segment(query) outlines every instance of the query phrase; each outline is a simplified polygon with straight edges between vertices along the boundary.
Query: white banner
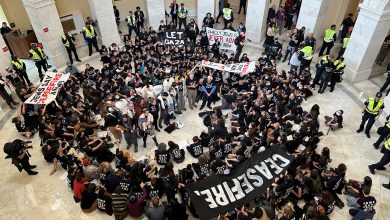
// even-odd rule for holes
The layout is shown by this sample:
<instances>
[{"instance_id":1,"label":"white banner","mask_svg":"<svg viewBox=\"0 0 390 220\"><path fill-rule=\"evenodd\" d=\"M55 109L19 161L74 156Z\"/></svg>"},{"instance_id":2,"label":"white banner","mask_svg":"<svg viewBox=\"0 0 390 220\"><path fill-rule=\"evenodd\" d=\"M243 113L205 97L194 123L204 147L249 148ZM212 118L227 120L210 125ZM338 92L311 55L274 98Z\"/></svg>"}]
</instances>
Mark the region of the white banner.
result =
<instances>
[{"instance_id":1,"label":"white banner","mask_svg":"<svg viewBox=\"0 0 390 220\"><path fill-rule=\"evenodd\" d=\"M255 71L255 61L248 62L244 63L228 64L226 65L203 60L200 65L203 66L214 69L222 71L247 74Z\"/></svg>"},{"instance_id":2,"label":"white banner","mask_svg":"<svg viewBox=\"0 0 390 220\"><path fill-rule=\"evenodd\" d=\"M56 73L52 72L46 72L45 76L41 83L37 89L24 103L27 104L48 104L53 101L56 97L58 92L62 86L67 80L68 79L70 74L67 74L59 72Z\"/></svg>"},{"instance_id":3,"label":"white banner","mask_svg":"<svg viewBox=\"0 0 390 220\"><path fill-rule=\"evenodd\" d=\"M220 42L220 49L230 50L235 51L236 49L235 40L239 35L237 32L229 30L218 30L206 27L207 36L209 41L210 46L211 45L218 41Z\"/></svg>"}]
</instances>

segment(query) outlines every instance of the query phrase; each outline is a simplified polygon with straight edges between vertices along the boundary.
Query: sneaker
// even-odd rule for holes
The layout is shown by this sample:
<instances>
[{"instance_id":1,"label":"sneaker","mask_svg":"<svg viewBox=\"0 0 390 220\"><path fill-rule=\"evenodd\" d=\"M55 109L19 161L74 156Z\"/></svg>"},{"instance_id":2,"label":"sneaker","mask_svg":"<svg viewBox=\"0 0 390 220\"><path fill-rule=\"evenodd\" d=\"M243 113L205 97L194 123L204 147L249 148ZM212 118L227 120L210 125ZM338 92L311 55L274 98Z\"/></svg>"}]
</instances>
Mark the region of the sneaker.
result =
<instances>
[{"instance_id":1,"label":"sneaker","mask_svg":"<svg viewBox=\"0 0 390 220\"><path fill-rule=\"evenodd\" d=\"M390 184L382 184L383 187L390 190Z\"/></svg>"},{"instance_id":2,"label":"sneaker","mask_svg":"<svg viewBox=\"0 0 390 220\"><path fill-rule=\"evenodd\" d=\"M367 138L370 138L370 134L368 133L366 133Z\"/></svg>"}]
</instances>

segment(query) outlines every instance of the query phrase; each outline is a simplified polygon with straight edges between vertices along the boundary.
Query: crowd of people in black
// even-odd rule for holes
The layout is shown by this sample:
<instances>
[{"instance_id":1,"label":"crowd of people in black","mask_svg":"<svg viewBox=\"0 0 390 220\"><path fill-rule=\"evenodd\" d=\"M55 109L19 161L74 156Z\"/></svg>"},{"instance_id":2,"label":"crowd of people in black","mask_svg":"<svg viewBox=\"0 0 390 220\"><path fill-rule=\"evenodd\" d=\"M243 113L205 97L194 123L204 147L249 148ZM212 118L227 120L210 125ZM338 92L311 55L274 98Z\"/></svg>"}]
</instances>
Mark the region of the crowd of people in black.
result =
<instances>
[{"instance_id":1,"label":"crowd of people in black","mask_svg":"<svg viewBox=\"0 0 390 220\"><path fill-rule=\"evenodd\" d=\"M317 149L320 141L320 107L316 104L306 112L300 105L313 95L313 80L308 66L299 73L296 68L286 72L276 70L277 57L265 52L258 58L254 72L246 74L224 72L200 66L202 60L225 64L250 61L245 52L237 61L235 53L228 54L219 48L219 43L209 45L207 39L194 28L187 28L185 46L170 48L163 45L163 33L166 27L164 21L158 30L139 30L134 40L124 34L124 46L120 47L114 44L100 49L102 68L98 69L87 64L85 70L74 70L52 103L42 106L26 104L21 105L20 116L12 120L20 134L29 137L40 136L43 158L53 165L52 175L61 167L67 172L68 186L72 189L75 202L79 203L84 213L98 210L121 220L129 215L135 219L144 214L151 219L187 219L189 214L196 218L201 210L195 210L185 186L210 175L227 175L244 160L269 148L281 148L296 157L287 172L275 180L271 187L252 202L222 215L217 219L241 220L252 219L328 219L335 206L341 209L345 205L338 196L345 192L353 219L368 219L374 216L375 197L370 196L372 181L368 176L361 182L354 180L346 181L347 166L341 163L335 168L330 167L331 157L330 148ZM209 109L199 113L207 129L195 136L185 150L172 140L167 143L159 142L155 133L173 132L179 125L175 116L195 110L198 106ZM327 117L325 126L333 128L342 128L342 110L338 110L332 117ZM130 151L137 152L140 139L144 148L156 151L152 158L136 158ZM36 87L32 84L25 84L17 91L22 102L32 95ZM196 162L177 172L174 166L185 161L185 157L198 158ZM119 147L123 141L127 146L126 150ZM194 24L191 20L187 27Z\"/></svg>"}]
</instances>

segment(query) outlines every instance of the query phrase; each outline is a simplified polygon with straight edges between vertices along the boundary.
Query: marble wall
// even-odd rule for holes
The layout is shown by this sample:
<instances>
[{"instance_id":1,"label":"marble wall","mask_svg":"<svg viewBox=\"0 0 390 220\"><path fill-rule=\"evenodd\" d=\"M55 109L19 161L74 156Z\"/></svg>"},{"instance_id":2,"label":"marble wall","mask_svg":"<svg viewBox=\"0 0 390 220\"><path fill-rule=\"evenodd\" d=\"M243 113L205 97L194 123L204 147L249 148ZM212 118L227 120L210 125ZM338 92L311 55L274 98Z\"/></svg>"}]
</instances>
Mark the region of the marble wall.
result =
<instances>
[{"instance_id":1,"label":"marble wall","mask_svg":"<svg viewBox=\"0 0 390 220\"><path fill-rule=\"evenodd\" d=\"M245 26L246 26L246 39L248 39L255 43L260 43L263 39L265 35L266 27L266 23L268 11L269 7L270 7L269 0L248 0L247 5L247 10Z\"/></svg>"}]
</instances>

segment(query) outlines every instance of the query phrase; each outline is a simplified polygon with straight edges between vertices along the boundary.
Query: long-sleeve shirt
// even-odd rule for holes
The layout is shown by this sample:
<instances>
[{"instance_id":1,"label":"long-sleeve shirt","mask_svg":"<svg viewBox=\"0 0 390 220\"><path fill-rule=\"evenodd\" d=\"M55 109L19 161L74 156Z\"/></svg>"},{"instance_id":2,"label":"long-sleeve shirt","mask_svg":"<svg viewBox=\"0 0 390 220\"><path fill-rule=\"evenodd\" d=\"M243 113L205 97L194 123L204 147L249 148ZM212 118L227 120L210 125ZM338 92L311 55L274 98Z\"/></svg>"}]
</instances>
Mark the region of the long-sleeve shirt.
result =
<instances>
[{"instance_id":1,"label":"long-sleeve shirt","mask_svg":"<svg viewBox=\"0 0 390 220\"><path fill-rule=\"evenodd\" d=\"M144 202L146 198L147 194L147 192L145 188L142 188L142 192L141 196L136 199L137 200L132 203L130 201L127 205L129 215L132 217L136 218L142 215L143 214L144 206Z\"/></svg>"}]
</instances>

